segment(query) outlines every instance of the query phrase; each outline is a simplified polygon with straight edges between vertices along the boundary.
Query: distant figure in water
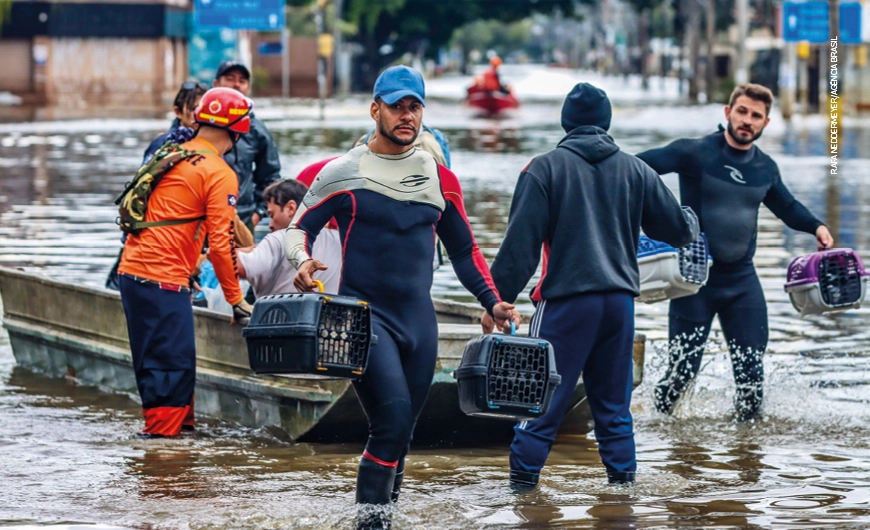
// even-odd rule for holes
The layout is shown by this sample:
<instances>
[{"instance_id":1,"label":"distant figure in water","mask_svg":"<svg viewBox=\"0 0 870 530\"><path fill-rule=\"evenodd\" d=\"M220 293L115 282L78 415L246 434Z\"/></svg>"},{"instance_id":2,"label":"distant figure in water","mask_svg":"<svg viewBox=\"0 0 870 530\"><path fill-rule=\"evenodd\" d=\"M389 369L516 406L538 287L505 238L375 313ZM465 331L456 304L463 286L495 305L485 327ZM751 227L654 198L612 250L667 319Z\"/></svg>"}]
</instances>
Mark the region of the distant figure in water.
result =
<instances>
[{"instance_id":1,"label":"distant figure in water","mask_svg":"<svg viewBox=\"0 0 870 530\"><path fill-rule=\"evenodd\" d=\"M498 91L506 94L510 91L501 82L498 72L498 68L502 65L502 58L495 56L490 59L490 67L483 75L483 85L484 89L492 92L496 92Z\"/></svg>"},{"instance_id":2,"label":"distant figure in water","mask_svg":"<svg viewBox=\"0 0 870 530\"><path fill-rule=\"evenodd\" d=\"M794 230L815 235L819 249L833 246L834 241L827 227L790 193L782 180L777 164L754 144L769 122L773 96L768 88L756 84L743 84L735 88L724 111L728 126L699 139L679 139L664 147L649 150L636 155L660 174L678 172L682 204L691 207L698 213L701 230L707 237L713 262L708 282L697 294L672 300L669 313L669 362L667 372L655 389L655 406L661 412L671 415L679 398L699 372L705 343L709 335L713 319L717 314L730 352L737 392L735 397L736 417L739 421L751 420L759 413L763 398L763 357L768 341L768 318L765 298L752 261L756 248L758 210L762 203Z\"/></svg>"}]
</instances>

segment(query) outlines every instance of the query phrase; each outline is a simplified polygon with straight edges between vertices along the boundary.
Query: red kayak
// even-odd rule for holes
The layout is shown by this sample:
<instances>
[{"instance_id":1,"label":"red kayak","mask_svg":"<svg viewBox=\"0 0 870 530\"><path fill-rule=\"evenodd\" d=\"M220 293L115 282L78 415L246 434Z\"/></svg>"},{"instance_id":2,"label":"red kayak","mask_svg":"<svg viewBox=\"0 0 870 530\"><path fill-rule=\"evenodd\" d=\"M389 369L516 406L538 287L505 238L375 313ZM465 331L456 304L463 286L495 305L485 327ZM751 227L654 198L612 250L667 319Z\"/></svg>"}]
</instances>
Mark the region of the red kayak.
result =
<instances>
[{"instance_id":1,"label":"red kayak","mask_svg":"<svg viewBox=\"0 0 870 530\"><path fill-rule=\"evenodd\" d=\"M466 104L483 110L490 114L496 114L507 110L514 109L519 107L519 102L514 95L511 89L507 87L507 93L500 91L489 91L484 89L478 85L473 85L467 89L467 93Z\"/></svg>"}]
</instances>

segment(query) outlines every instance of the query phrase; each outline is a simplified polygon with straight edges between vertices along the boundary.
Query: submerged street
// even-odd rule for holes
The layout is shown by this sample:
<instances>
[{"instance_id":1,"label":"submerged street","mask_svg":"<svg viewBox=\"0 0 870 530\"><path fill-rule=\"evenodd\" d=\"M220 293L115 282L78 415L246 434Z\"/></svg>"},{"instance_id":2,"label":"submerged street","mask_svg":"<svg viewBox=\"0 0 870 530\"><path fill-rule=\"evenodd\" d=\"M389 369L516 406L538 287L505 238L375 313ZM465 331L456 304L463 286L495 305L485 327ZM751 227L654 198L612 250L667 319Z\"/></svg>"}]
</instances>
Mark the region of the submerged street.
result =
<instances>
[{"instance_id":1,"label":"submerged street","mask_svg":"<svg viewBox=\"0 0 870 530\"><path fill-rule=\"evenodd\" d=\"M565 436L556 443L537 492L515 495L508 490L508 447L411 447L403 495L393 519L395 529L554 528L864 528L870 525L870 305L844 314L800 319L782 289L789 260L816 249L812 236L794 233L762 208L755 263L769 304L771 340L765 359L765 405L762 419L742 425L732 419L734 385L729 358L716 324L699 379L671 418L653 411L652 390L666 363L667 303L637 306L636 328L647 335L644 383L634 392L633 407L639 467L635 488L608 487L592 436ZM78 529L350 528L354 515L355 474L363 444L290 444L277 433L208 420L196 434L173 440L137 440L142 411L135 398L44 376L16 365L5 331L0 333L0 526ZM121 244L113 199L138 168L145 146L168 125L168 120L149 118L0 123L0 264L79 284L101 287ZM441 129L451 141L452 168L461 181L475 234L489 261L499 248L517 175L532 157L554 147L563 134L558 124L564 74L548 72L537 80L517 70L513 83L529 102L503 119L483 119L454 100L456 80L433 81L424 123ZM826 123L811 117L785 124L776 110L758 146L774 158L790 191L830 226L839 247L851 247L870 260L870 128L857 121L841 130L840 175L830 176L825 140ZM612 136L623 150L632 154L682 137L708 135L722 120L722 105L672 106L676 86L655 86L649 96L621 79L600 80L614 101ZM257 114L271 129L281 154L282 176L292 178L309 163L342 153L371 126L365 98L330 103L325 122L317 120L315 105L257 106ZM436 272L432 296L471 302L447 263ZM526 294L517 304L525 313L533 310ZM676 175L663 178L676 191Z\"/></svg>"}]
</instances>

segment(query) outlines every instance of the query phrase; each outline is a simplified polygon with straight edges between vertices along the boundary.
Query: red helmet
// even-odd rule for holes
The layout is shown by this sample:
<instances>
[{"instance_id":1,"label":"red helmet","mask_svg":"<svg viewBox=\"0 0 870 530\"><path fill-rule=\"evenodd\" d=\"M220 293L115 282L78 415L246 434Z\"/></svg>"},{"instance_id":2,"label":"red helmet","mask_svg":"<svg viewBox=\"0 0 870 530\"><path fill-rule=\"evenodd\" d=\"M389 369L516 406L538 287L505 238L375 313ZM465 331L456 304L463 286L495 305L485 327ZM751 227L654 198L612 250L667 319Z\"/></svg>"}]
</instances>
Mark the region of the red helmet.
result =
<instances>
[{"instance_id":1,"label":"red helmet","mask_svg":"<svg viewBox=\"0 0 870 530\"><path fill-rule=\"evenodd\" d=\"M490 60L490 64L495 67L499 67L502 63L502 59L501 58L497 56L493 56Z\"/></svg>"},{"instance_id":2,"label":"red helmet","mask_svg":"<svg viewBox=\"0 0 870 530\"><path fill-rule=\"evenodd\" d=\"M250 129L250 113L253 107L253 102L235 89L223 87L210 88L203 96L199 105L194 112L194 118L196 122L205 125L224 129L243 134L248 133Z\"/></svg>"}]
</instances>

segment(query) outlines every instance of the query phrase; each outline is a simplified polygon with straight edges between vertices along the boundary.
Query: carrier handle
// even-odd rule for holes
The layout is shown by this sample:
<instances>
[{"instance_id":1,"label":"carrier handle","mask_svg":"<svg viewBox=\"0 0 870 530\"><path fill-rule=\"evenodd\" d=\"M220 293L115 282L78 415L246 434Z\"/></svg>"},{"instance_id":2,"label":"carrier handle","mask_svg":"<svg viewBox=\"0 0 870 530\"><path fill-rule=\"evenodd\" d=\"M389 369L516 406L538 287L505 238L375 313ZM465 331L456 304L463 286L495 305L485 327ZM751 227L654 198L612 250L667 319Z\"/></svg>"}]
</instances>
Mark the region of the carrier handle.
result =
<instances>
[{"instance_id":1,"label":"carrier handle","mask_svg":"<svg viewBox=\"0 0 870 530\"><path fill-rule=\"evenodd\" d=\"M318 280L313 280L313 283L316 285L318 292L323 293L324 291L324 287L322 282Z\"/></svg>"},{"instance_id":2,"label":"carrier handle","mask_svg":"<svg viewBox=\"0 0 870 530\"><path fill-rule=\"evenodd\" d=\"M511 319L510 326L510 334L512 335L516 335L516 323L512 320Z\"/></svg>"}]
</instances>

